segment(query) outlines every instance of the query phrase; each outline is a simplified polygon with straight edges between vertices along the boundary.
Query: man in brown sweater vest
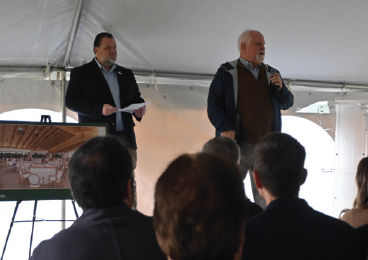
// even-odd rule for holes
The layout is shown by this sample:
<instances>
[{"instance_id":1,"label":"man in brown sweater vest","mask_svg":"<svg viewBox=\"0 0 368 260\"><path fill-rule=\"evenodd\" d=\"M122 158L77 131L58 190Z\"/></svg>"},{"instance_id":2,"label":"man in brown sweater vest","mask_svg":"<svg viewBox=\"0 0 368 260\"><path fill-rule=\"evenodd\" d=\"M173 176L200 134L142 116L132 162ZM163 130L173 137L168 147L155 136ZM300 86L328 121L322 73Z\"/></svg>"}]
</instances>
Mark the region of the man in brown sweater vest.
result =
<instances>
[{"instance_id":1,"label":"man in brown sweater vest","mask_svg":"<svg viewBox=\"0 0 368 260\"><path fill-rule=\"evenodd\" d=\"M264 136L273 131L281 131L281 114L280 109L286 110L293 105L294 98L292 94L285 85L278 71L263 62L265 55L265 41L263 36L259 31L251 30L247 30L241 34L238 40L238 47L240 54L239 59L222 64L218 70L211 84L209 92L207 109L209 119L216 129L216 136L224 136L236 140L241 150L241 157L240 166L244 179L253 162L253 150L255 146ZM264 208L266 205L264 199L259 195L254 183L253 177L251 174L252 189L255 202Z\"/></svg>"}]
</instances>

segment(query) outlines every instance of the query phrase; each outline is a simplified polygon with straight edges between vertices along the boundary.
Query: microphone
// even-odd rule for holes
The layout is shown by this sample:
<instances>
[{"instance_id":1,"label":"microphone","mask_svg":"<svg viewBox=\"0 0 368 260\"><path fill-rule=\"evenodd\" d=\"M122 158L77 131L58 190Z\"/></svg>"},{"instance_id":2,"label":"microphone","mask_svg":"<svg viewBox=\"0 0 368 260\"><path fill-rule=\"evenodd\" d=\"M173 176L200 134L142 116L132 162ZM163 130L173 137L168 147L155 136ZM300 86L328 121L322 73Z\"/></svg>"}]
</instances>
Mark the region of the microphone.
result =
<instances>
[{"instance_id":1,"label":"microphone","mask_svg":"<svg viewBox=\"0 0 368 260\"><path fill-rule=\"evenodd\" d=\"M279 98L279 93L278 86L270 82L270 84L273 94L275 98ZM270 71L270 72L273 76L274 73L277 73L277 70L274 68L273 67Z\"/></svg>"}]
</instances>

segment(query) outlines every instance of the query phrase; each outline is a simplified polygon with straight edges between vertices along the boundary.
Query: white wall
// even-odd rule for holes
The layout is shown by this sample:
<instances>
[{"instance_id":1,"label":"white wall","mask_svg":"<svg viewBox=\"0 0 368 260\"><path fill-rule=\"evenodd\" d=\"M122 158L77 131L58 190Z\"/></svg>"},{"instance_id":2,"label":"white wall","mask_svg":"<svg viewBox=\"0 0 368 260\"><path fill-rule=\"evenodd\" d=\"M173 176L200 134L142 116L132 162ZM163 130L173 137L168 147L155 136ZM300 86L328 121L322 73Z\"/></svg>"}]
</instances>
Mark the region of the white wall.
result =
<instances>
[{"instance_id":1,"label":"white wall","mask_svg":"<svg viewBox=\"0 0 368 260\"><path fill-rule=\"evenodd\" d=\"M335 172L334 195L334 215L338 216L341 210L345 208L351 208L357 191L355 180L357 166L360 160L364 157L366 157L367 142L366 137L367 132L366 117L366 106L364 103L353 101L348 102L338 102L336 105L336 122L338 131L336 133L335 156Z\"/></svg>"},{"instance_id":2,"label":"white wall","mask_svg":"<svg viewBox=\"0 0 368 260\"><path fill-rule=\"evenodd\" d=\"M148 215L152 215L153 209L153 197L154 187L157 179L165 169L169 162L182 153L194 153L200 151L204 143L215 135L215 131L208 119L206 111L208 88L183 86L159 86L157 92L152 84L147 87L141 85L140 89L142 94L146 101L152 101L147 106L147 113L141 123L137 123L135 129L137 138L138 152L138 162L136 172L138 204L138 209L142 212Z\"/></svg>"}]
</instances>

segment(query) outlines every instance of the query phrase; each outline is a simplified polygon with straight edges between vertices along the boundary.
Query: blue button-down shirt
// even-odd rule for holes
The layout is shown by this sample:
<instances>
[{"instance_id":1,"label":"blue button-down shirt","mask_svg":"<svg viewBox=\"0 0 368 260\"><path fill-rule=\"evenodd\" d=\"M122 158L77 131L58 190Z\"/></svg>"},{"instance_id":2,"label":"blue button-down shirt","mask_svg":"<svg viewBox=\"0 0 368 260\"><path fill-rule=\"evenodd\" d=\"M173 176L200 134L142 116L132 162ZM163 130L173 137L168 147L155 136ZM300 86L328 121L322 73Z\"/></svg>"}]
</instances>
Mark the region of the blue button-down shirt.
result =
<instances>
[{"instance_id":1,"label":"blue button-down shirt","mask_svg":"<svg viewBox=\"0 0 368 260\"><path fill-rule=\"evenodd\" d=\"M240 57L240 61L245 67L247 69L252 73L256 80L257 79L258 79L259 72L261 67L263 63L261 63L254 68L252 64L244 59Z\"/></svg>"},{"instance_id":2,"label":"blue button-down shirt","mask_svg":"<svg viewBox=\"0 0 368 260\"><path fill-rule=\"evenodd\" d=\"M109 72L100 64L96 58L95 59L95 60L100 68L102 73L104 76L108 84L115 103L117 109L120 109L120 100L119 85L116 70L117 66L118 65L114 64L113 65ZM116 131L123 131L124 127L122 117L122 112L116 112Z\"/></svg>"}]
</instances>

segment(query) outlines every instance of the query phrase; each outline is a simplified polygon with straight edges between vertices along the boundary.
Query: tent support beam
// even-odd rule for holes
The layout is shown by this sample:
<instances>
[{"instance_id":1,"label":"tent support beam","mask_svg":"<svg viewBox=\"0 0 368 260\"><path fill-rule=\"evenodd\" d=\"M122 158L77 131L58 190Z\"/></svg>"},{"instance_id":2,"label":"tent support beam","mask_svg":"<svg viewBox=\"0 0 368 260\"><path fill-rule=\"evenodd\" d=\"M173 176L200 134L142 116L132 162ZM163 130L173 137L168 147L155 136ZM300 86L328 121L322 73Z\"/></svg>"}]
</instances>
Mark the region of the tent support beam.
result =
<instances>
[{"instance_id":1,"label":"tent support beam","mask_svg":"<svg viewBox=\"0 0 368 260\"><path fill-rule=\"evenodd\" d=\"M37 73L43 73L45 70L46 66L0 66L0 73ZM50 70L52 68L51 66Z\"/></svg>"},{"instance_id":2,"label":"tent support beam","mask_svg":"<svg viewBox=\"0 0 368 260\"><path fill-rule=\"evenodd\" d=\"M309 80L295 79L284 78L285 84L289 84L292 86L300 86L318 88L340 89L343 91L353 89L368 90L368 84L357 84L346 82L320 81ZM159 71L154 72L150 71L138 70L133 70L134 75L148 77L153 75L159 78L165 78L187 80L195 80L212 81L214 75L208 74L198 74L182 73ZM42 73L46 70L46 66L31 66L27 67L5 66L0 66L0 73ZM70 72L71 68L60 68L50 67L50 72L58 72L65 73Z\"/></svg>"},{"instance_id":3,"label":"tent support beam","mask_svg":"<svg viewBox=\"0 0 368 260\"><path fill-rule=\"evenodd\" d=\"M75 36L78 26L80 20L80 16L81 16L83 0L79 0L77 8L75 14L71 30L68 41L67 46L66 52L62 63L61 66L64 67L68 67L70 61L69 61L72 48L75 38Z\"/></svg>"}]
</instances>

